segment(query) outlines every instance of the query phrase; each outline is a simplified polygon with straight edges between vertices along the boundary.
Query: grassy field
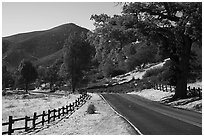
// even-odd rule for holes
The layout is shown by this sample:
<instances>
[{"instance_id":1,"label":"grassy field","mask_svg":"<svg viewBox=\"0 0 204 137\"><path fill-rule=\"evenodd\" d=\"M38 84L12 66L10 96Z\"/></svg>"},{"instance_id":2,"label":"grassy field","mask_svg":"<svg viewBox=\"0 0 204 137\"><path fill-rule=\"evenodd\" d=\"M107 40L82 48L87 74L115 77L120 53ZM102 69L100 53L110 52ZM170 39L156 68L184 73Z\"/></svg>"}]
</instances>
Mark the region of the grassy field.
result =
<instances>
[{"instance_id":1,"label":"grassy field","mask_svg":"<svg viewBox=\"0 0 204 137\"><path fill-rule=\"evenodd\" d=\"M52 109L61 107L73 102L81 95L77 94L70 94L66 96L63 96L64 93L63 92L60 94L47 94L30 92L30 94L21 93L12 94L4 96L2 96L2 122L8 122L8 118L9 116L13 116L13 118L21 118L27 116L33 116L33 112L37 112L37 114L42 114L43 111L47 111L48 109ZM15 122L14 127L20 127L24 126L24 121L18 121L20 122ZM7 130L7 126L4 126L2 130L4 131Z\"/></svg>"}]
</instances>

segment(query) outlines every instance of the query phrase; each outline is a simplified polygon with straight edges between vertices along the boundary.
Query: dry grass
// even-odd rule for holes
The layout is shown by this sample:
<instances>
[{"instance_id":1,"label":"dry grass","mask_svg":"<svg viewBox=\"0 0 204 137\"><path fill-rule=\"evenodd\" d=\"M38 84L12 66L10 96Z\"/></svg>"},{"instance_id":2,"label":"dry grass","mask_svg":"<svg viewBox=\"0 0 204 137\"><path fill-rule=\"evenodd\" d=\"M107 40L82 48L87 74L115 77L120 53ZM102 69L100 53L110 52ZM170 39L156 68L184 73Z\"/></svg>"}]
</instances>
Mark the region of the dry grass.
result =
<instances>
[{"instance_id":1,"label":"dry grass","mask_svg":"<svg viewBox=\"0 0 204 137\"><path fill-rule=\"evenodd\" d=\"M61 107L66 105L75 101L79 96L78 94L66 96L58 96L39 94L26 94L26 98L25 95L18 94L14 94L12 95L6 96L2 96L2 122L8 122L8 116L13 116L13 118L21 118L27 116L32 117L34 112L37 112L37 114L42 114L43 111L47 111L48 109L52 109ZM14 122L14 127L23 127L24 125L24 121ZM3 129L1 130L5 131L7 130L7 126L5 126L1 128Z\"/></svg>"}]
</instances>

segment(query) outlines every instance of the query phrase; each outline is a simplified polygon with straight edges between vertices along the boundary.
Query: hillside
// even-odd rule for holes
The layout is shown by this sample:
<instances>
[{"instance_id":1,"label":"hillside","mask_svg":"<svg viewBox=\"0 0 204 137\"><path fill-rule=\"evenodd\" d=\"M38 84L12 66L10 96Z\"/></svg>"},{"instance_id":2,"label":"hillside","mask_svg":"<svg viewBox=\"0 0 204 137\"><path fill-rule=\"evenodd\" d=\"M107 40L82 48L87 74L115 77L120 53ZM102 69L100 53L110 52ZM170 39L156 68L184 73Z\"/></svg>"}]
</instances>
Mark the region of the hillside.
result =
<instances>
[{"instance_id":1,"label":"hillside","mask_svg":"<svg viewBox=\"0 0 204 137\"><path fill-rule=\"evenodd\" d=\"M86 29L78 26L72 23L68 23L70 24L65 24L48 30L42 31L37 31L33 32L14 35L2 38L2 60L3 64L7 65L10 70L14 70L19 64L22 59L29 59L35 63L36 64L47 65L47 66L54 62L56 59L61 57L62 55L62 50L64 43L65 39L67 38L74 33L77 33L79 36L82 32L87 33L89 30Z\"/></svg>"}]
</instances>

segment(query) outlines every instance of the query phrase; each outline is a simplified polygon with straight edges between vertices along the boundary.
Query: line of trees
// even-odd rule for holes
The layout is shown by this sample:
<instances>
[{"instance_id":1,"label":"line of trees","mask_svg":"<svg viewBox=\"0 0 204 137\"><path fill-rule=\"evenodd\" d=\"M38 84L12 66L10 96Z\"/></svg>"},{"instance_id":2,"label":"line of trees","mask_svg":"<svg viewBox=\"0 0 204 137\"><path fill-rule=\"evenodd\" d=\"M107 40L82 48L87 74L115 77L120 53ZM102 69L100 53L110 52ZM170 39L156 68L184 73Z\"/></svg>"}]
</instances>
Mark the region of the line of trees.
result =
<instances>
[{"instance_id":1,"label":"line of trees","mask_svg":"<svg viewBox=\"0 0 204 137\"><path fill-rule=\"evenodd\" d=\"M3 90L7 87L12 87L16 88L19 87L23 88L27 92L28 92L29 86L31 83L35 83L36 87L37 87L44 83L49 83L50 92L51 91L55 91L57 86L58 87L62 86L65 84L70 85L73 93L78 85L79 87L81 82L82 84L84 80L84 75L89 68L90 68L91 60L94 54L94 47L90 45L88 41L87 42L87 37L85 33L77 34L78 33L74 33L71 35L65 40L63 53L63 57L56 60L53 64L48 67L40 66L34 66L32 62L28 60L23 59L14 74L8 71L6 66L2 66L3 72Z\"/></svg>"},{"instance_id":2,"label":"line of trees","mask_svg":"<svg viewBox=\"0 0 204 137\"><path fill-rule=\"evenodd\" d=\"M84 80L88 70L90 70L92 65L95 64L95 67L107 77L110 77L130 71L138 67L142 67L149 63L161 61L166 58L170 58L171 62L169 65L169 72L164 72L167 73L172 72L173 74L171 80L176 85L175 98L185 98L187 95L187 81L192 64L194 56L192 52L192 46L202 46L202 2L133 2L129 3L122 3L123 10L121 15L108 16L108 14L92 15L90 20L94 20L95 30L86 34L82 33L80 34L74 33L69 36L64 43L63 58L58 60L48 68L38 67L38 80L41 81L50 83L50 89L52 89L56 83L64 83L61 81L66 81L72 88L73 93L78 85ZM32 81L37 77L31 75L31 71L35 74L32 67L26 67L29 63L23 61L19 67L19 72L17 73L23 75L16 81L24 81L25 85ZM12 80L8 80L10 75L6 68L3 68L3 86L5 87L12 83ZM23 69L28 70L28 72Z\"/></svg>"}]
</instances>

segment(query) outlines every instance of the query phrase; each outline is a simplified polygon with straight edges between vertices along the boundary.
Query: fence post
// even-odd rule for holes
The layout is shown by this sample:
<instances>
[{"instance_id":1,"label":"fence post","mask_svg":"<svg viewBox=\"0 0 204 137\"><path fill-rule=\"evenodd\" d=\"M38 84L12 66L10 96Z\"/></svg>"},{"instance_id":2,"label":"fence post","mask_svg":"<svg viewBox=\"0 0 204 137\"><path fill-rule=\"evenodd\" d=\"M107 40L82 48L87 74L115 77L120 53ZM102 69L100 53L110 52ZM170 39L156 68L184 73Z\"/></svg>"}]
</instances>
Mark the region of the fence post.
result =
<instances>
[{"instance_id":1,"label":"fence post","mask_svg":"<svg viewBox=\"0 0 204 137\"><path fill-rule=\"evenodd\" d=\"M198 92L199 98L203 97L201 95L201 91L200 93L201 90L199 86L198 88Z\"/></svg>"},{"instance_id":2,"label":"fence post","mask_svg":"<svg viewBox=\"0 0 204 137\"><path fill-rule=\"evenodd\" d=\"M28 131L28 125L29 117L27 116L25 116L25 131Z\"/></svg>"},{"instance_id":3,"label":"fence post","mask_svg":"<svg viewBox=\"0 0 204 137\"><path fill-rule=\"evenodd\" d=\"M62 108L62 113L64 117L64 112L65 114L64 109L65 109L63 105Z\"/></svg>"},{"instance_id":4,"label":"fence post","mask_svg":"<svg viewBox=\"0 0 204 137\"><path fill-rule=\"evenodd\" d=\"M80 104L80 98L78 98L78 107Z\"/></svg>"},{"instance_id":5,"label":"fence post","mask_svg":"<svg viewBox=\"0 0 204 137\"><path fill-rule=\"evenodd\" d=\"M68 105L66 105L66 114L68 114Z\"/></svg>"},{"instance_id":6,"label":"fence post","mask_svg":"<svg viewBox=\"0 0 204 137\"><path fill-rule=\"evenodd\" d=\"M48 108L48 125L50 122L50 110Z\"/></svg>"},{"instance_id":7,"label":"fence post","mask_svg":"<svg viewBox=\"0 0 204 137\"><path fill-rule=\"evenodd\" d=\"M55 120L55 116L56 118L55 112L58 110L54 109L53 113L54 111L53 120L54 122Z\"/></svg>"},{"instance_id":8,"label":"fence post","mask_svg":"<svg viewBox=\"0 0 204 137\"><path fill-rule=\"evenodd\" d=\"M43 111L42 119L42 123L43 127L44 125L45 117L44 119L45 115L45 111Z\"/></svg>"},{"instance_id":9,"label":"fence post","mask_svg":"<svg viewBox=\"0 0 204 137\"><path fill-rule=\"evenodd\" d=\"M164 91L164 85L162 83L162 91Z\"/></svg>"},{"instance_id":10,"label":"fence post","mask_svg":"<svg viewBox=\"0 0 204 137\"><path fill-rule=\"evenodd\" d=\"M37 113L35 112L34 111L33 120L33 128L35 128L35 124L36 118Z\"/></svg>"},{"instance_id":11,"label":"fence post","mask_svg":"<svg viewBox=\"0 0 204 137\"><path fill-rule=\"evenodd\" d=\"M72 107L72 111L74 111L74 105L75 103L73 101Z\"/></svg>"},{"instance_id":12,"label":"fence post","mask_svg":"<svg viewBox=\"0 0 204 137\"><path fill-rule=\"evenodd\" d=\"M60 110L62 109L58 108L58 120L60 117Z\"/></svg>"},{"instance_id":13,"label":"fence post","mask_svg":"<svg viewBox=\"0 0 204 137\"><path fill-rule=\"evenodd\" d=\"M198 89L199 97L202 98L201 90L199 86Z\"/></svg>"},{"instance_id":14,"label":"fence post","mask_svg":"<svg viewBox=\"0 0 204 137\"><path fill-rule=\"evenodd\" d=\"M191 97L193 93L192 94L191 89L189 85L188 87L188 91L190 95Z\"/></svg>"},{"instance_id":15,"label":"fence post","mask_svg":"<svg viewBox=\"0 0 204 137\"><path fill-rule=\"evenodd\" d=\"M12 116L9 116L9 120L8 131L8 135L11 135L12 132L13 134L12 125L14 122Z\"/></svg>"},{"instance_id":16,"label":"fence post","mask_svg":"<svg viewBox=\"0 0 204 137\"><path fill-rule=\"evenodd\" d=\"M189 93L191 91L190 86L188 86Z\"/></svg>"},{"instance_id":17,"label":"fence post","mask_svg":"<svg viewBox=\"0 0 204 137\"><path fill-rule=\"evenodd\" d=\"M193 86L193 90L195 97L197 93L196 92L196 88L194 87Z\"/></svg>"},{"instance_id":18,"label":"fence post","mask_svg":"<svg viewBox=\"0 0 204 137\"><path fill-rule=\"evenodd\" d=\"M84 94L82 94L82 103L84 103Z\"/></svg>"},{"instance_id":19,"label":"fence post","mask_svg":"<svg viewBox=\"0 0 204 137\"><path fill-rule=\"evenodd\" d=\"M77 100L75 100L75 107L77 107Z\"/></svg>"},{"instance_id":20,"label":"fence post","mask_svg":"<svg viewBox=\"0 0 204 137\"><path fill-rule=\"evenodd\" d=\"M70 102L69 107L70 105L69 111L73 112L72 111L72 104Z\"/></svg>"}]
</instances>

